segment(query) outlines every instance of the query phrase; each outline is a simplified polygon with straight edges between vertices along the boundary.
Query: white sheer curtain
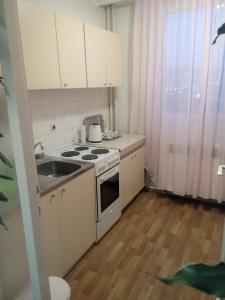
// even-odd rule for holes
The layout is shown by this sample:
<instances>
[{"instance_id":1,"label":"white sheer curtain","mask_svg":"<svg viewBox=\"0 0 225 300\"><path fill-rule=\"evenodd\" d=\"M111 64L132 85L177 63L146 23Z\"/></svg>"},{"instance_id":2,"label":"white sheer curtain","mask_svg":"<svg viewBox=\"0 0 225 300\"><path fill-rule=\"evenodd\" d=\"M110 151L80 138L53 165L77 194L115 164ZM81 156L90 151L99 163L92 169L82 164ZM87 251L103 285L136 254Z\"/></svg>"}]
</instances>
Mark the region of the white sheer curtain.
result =
<instances>
[{"instance_id":1,"label":"white sheer curtain","mask_svg":"<svg viewBox=\"0 0 225 300\"><path fill-rule=\"evenodd\" d=\"M130 132L146 134L147 138L146 160L148 168L152 176L152 182L157 188L170 191L179 195L188 195L210 199L225 200L225 179L216 175L218 165L225 162L225 36L221 36L215 46L211 45L217 33L217 28L225 22L225 1L203 0L136 0L135 7L133 75L133 90L130 121Z\"/></svg>"}]
</instances>

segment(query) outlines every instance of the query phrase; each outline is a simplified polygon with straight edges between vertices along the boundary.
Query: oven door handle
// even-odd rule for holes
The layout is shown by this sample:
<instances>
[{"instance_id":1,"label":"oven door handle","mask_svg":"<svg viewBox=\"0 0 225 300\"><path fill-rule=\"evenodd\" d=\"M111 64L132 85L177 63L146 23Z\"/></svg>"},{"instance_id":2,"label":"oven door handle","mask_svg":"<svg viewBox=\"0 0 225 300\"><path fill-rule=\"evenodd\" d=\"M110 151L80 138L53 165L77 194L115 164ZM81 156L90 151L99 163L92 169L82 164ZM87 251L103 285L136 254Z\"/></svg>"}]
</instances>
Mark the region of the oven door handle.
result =
<instances>
[{"instance_id":1,"label":"oven door handle","mask_svg":"<svg viewBox=\"0 0 225 300\"><path fill-rule=\"evenodd\" d=\"M114 170L106 175L100 177L100 183L102 183L115 176L119 171L119 167L115 167L117 168L114 168Z\"/></svg>"}]
</instances>

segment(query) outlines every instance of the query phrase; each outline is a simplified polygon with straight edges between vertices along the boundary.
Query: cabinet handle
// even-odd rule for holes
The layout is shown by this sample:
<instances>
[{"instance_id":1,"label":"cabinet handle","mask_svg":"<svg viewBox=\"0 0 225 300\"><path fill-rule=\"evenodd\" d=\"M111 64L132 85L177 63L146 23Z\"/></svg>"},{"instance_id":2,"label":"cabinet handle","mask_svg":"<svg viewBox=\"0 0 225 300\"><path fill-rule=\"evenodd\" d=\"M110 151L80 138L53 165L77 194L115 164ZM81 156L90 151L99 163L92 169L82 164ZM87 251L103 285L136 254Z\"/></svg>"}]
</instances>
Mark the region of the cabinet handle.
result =
<instances>
[{"instance_id":1,"label":"cabinet handle","mask_svg":"<svg viewBox=\"0 0 225 300\"><path fill-rule=\"evenodd\" d=\"M69 85L66 83L64 83L64 87L67 87Z\"/></svg>"},{"instance_id":2,"label":"cabinet handle","mask_svg":"<svg viewBox=\"0 0 225 300\"><path fill-rule=\"evenodd\" d=\"M61 192L61 197L65 191L66 193L66 189L62 189Z\"/></svg>"},{"instance_id":3,"label":"cabinet handle","mask_svg":"<svg viewBox=\"0 0 225 300\"><path fill-rule=\"evenodd\" d=\"M52 194L50 197L50 205L55 197L56 197L55 194Z\"/></svg>"},{"instance_id":4,"label":"cabinet handle","mask_svg":"<svg viewBox=\"0 0 225 300\"><path fill-rule=\"evenodd\" d=\"M131 155L131 160L132 160L136 159L137 155L136 154L132 156Z\"/></svg>"},{"instance_id":5,"label":"cabinet handle","mask_svg":"<svg viewBox=\"0 0 225 300\"><path fill-rule=\"evenodd\" d=\"M107 83L104 83L104 86L107 86Z\"/></svg>"}]
</instances>

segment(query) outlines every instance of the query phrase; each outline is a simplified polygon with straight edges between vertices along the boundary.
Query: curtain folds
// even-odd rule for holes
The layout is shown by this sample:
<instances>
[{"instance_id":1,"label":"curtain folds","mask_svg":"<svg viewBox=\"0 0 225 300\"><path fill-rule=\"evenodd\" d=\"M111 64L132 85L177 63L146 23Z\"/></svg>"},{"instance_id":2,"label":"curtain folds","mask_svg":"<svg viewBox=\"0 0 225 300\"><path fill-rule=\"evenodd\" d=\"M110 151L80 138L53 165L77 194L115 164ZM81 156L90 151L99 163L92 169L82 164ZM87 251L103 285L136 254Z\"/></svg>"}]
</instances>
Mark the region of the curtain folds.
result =
<instances>
[{"instance_id":1,"label":"curtain folds","mask_svg":"<svg viewBox=\"0 0 225 300\"><path fill-rule=\"evenodd\" d=\"M221 36L215 46L210 45L217 34L217 30L225 21L225 1L205 0L136 0L135 7L134 31L133 70L133 81L132 102L130 116L130 133L146 134L146 157L147 167L152 176L152 185L159 189L167 190L179 195L188 195L210 199L225 200L225 179L217 175L218 164L225 164L225 40L225 36Z\"/></svg>"}]
</instances>

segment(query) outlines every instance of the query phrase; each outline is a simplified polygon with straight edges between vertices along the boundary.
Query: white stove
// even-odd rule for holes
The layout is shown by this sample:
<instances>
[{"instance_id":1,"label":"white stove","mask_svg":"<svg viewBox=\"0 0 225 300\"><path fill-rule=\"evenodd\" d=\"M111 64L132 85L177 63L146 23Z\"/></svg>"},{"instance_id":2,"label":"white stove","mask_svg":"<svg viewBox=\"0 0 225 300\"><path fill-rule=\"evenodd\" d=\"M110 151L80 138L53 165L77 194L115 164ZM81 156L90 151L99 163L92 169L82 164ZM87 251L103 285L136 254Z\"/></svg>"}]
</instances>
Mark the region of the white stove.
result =
<instances>
[{"instance_id":1,"label":"white stove","mask_svg":"<svg viewBox=\"0 0 225 300\"><path fill-rule=\"evenodd\" d=\"M91 162L95 164L96 186L97 203L96 222L96 229L97 233L96 242L98 242L111 227L118 221L121 216L120 184L119 181L119 169L120 157L119 150L111 149L100 148L92 146L86 145L74 145L52 154L55 156L60 157L72 160L81 161Z\"/></svg>"},{"instance_id":2,"label":"white stove","mask_svg":"<svg viewBox=\"0 0 225 300\"><path fill-rule=\"evenodd\" d=\"M74 160L81 161L91 162L95 164L95 169L96 177L100 175L120 163L120 157L119 150L114 149L110 149L100 148L92 146L86 145L74 145L67 148L61 149L63 150L56 152L58 153L53 153L54 156L61 157Z\"/></svg>"}]
</instances>

